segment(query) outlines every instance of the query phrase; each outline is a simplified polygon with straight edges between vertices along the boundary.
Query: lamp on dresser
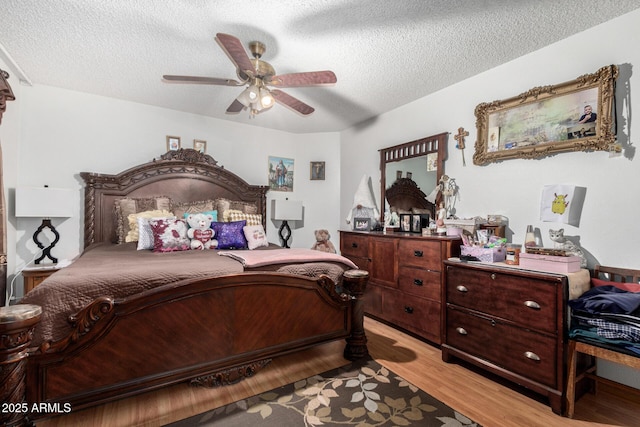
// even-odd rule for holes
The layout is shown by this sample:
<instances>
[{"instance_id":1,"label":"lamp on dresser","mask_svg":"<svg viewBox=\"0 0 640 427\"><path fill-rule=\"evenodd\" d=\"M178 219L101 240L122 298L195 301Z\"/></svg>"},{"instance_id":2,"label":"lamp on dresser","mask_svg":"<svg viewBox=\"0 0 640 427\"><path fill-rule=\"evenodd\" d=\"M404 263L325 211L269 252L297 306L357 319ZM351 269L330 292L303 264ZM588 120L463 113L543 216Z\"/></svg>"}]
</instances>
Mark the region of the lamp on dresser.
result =
<instances>
[{"instance_id":1,"label":"lamp on dresser","mask_svg":"<svg viewBox=\"0 0 640 427\"><path fill-rule=\"evenodd\" d=\"M52 263L57 263L58 259L52 256L51 251L56 244L58 243L60 236L50 220L53 218L68 218L73 216L73 191L69 189L50 188L46 185L42 187L18 187L15 191L15 216L19 218L23 217L42 218L42 223L33 235L33 240L38 248L42 249L42 255L34 261L37 265L47 257ZM46 247L40 241L40 237L44 232L45 228L49 229L54 237L53 241Z\"/></svg>"},{"instance_id":2,"label":"lamp on dresser","mask_svg":"<svg viewBox=\"0 0 640 427\"><path fill-rule=\"evenodd\" d=\"M272 200L271 211L271 218L274 220L280 220L282 223L279 229L279 235L283 248L289 248L288 242L291 236L291 229L287 221L298 221L302 220L303 214L303 208L302 201L293 201L286 199L284 200Z\"/></svg>"}]
</instances>

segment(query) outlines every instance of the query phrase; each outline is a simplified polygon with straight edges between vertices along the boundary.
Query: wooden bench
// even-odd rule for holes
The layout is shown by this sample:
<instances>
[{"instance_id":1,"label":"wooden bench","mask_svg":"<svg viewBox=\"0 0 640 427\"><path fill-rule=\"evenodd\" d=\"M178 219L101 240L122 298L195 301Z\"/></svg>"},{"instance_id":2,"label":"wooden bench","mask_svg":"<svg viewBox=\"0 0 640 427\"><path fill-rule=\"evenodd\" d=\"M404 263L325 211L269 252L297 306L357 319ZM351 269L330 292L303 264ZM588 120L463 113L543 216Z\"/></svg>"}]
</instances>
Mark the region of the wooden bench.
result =
<instances>
[{"instance_id":1,"label":"wooden bench","mask_svg":"<svg viewBox=\"0 0 640 427\"><path fill-rule=\"evenodd\" d=\"M586 376L597 379L595 372L595 366L585 371L584 373L577 375L577 365L578 353L582 353L613 362L628 366L633 368L640 369L640 356L631 355L574 339L569 339L568 343L568 374L566 391L567 405L567 409L566 413L567 417L572 418L574 413L575 405L575 397L576 383ZM594 277L614 282L631 283L639 284L640 278L640 270L619 268L603 266L596 266L594 270Z\"/></svg>"}]
</instances>

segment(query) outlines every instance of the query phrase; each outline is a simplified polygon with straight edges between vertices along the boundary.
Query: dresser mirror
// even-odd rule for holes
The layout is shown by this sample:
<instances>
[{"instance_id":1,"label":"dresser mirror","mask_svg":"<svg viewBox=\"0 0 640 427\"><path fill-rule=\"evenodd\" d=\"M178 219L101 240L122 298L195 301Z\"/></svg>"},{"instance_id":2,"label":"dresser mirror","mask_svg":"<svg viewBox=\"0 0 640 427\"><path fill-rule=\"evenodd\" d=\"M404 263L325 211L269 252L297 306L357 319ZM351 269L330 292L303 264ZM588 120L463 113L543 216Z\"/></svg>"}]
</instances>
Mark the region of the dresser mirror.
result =
<instances>
[{"instance_id":1,"label":"dresser mirror","mask_svg":"<svg viewBox=\"0 0 640 427\"><path fill-rule=\"evenodd\" d=\"M428 201L427 197L436 187L444 172L444 161L446 154L446 143L448 132L386 148L380 150L381 188L381 220L384 221L384 213L392 207L399 213L420 210L421 213L429 212L431 219L435 217L435 208L440 198L439 194L434 203Z\"/></svg>"}]
</instances>

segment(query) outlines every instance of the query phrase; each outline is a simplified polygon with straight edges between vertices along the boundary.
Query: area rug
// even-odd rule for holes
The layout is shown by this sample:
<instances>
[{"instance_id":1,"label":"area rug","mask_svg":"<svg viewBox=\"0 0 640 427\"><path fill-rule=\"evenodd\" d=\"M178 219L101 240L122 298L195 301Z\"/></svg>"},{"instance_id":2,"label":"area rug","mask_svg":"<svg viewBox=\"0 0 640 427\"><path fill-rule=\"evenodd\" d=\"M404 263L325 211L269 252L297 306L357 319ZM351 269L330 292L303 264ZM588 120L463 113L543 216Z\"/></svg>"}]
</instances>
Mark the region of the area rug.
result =
<instances>
[{"instance_id":1,"label":"area rug","mask_svg":"<svg viewBox=\"0 0 640 427\"><path fill-rule=\"evenodd\" d=\"M315 426L356 426L361 427L384 426L448 426L480 426L478 424L444 404L372 360L363 361L304 379L295 383L170 424L171 427L212 426L223 427L257 426L264 427Z\"/></svg>"}]
</instances>

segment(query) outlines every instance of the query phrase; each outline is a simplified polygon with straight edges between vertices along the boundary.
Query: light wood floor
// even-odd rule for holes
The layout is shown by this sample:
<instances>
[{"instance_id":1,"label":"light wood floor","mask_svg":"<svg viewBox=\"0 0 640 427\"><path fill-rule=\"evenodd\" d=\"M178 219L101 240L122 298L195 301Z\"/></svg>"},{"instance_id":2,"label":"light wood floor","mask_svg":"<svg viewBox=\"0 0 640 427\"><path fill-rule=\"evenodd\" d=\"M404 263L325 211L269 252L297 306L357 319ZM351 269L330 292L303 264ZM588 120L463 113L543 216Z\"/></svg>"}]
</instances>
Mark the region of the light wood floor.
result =
<instances>
[{"instance_id":1,"label":"light wood floor","mask_svg":"<svg viewBox=\"0 0 640 427\"><path fill-rule=\"evenodd\" d=\"M365 322L371 356L380 363L440 400L486 427L501 426L525 426L529 427L568 426L640 426L640 402L629 400L600 389L597 396L588 393L577 402L574 419L563 418L554 414L544 402L528 397L458 364L442 362L439 349L366 317ZM182 384L96 407L39 422L38 427L77 426L161 426L295 381L299 379L344 365L346 361L342 358L343 342L338 341L278 358L254 377L234 385L216 389L197 388Z\"/></svg>"}]
</instances>

